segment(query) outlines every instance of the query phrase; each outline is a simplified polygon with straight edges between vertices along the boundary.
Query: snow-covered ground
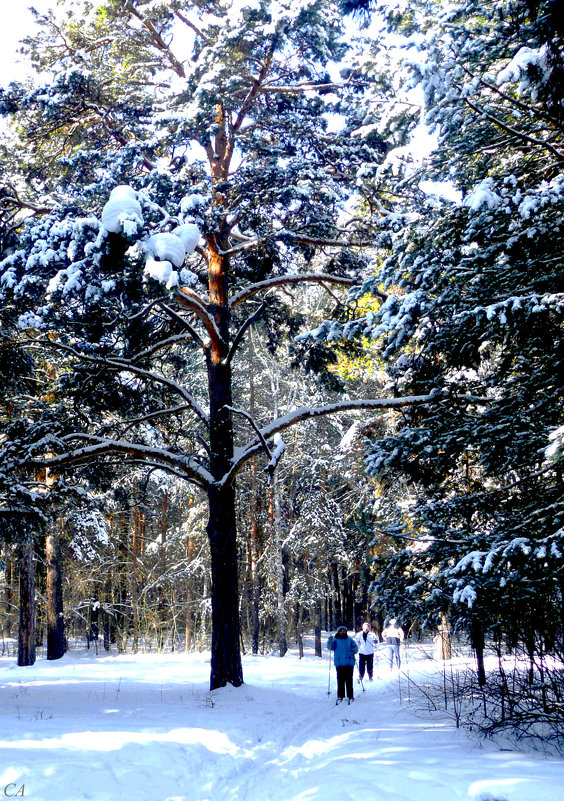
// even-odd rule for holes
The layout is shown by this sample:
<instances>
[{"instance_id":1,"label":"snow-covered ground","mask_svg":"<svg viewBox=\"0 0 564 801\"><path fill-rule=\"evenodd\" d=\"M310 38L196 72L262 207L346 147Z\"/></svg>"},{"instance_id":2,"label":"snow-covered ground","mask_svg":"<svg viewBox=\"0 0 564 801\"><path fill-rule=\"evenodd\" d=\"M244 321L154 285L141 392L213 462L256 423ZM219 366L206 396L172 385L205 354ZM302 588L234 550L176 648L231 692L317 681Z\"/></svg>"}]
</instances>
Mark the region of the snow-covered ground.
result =
<instances>
[{"instance_id":1,"label":"snow-covered ground","mask_svg":"<svg viewBox=\"0 0 564 801\"><path fill-rule=\"evenodd\" d=\"M208 692L209 654L97 656L92 653L72 654L57 662L38 661L34 667L18 668L13 659L0 658L0 797L24 797L30 801L68 801L88 798L97 801L431 801L557 801L564 798L564 761L503 750L491 743L476 743L446 719L423 719L398 701L406 698L407 678L380 666L379 677L362 692L357 684L354 704L335 706L335 676L331 670L331 693L328 697L329 663L315 658L309 648L301 661L293 651L284 657L244 657L245 686ZM409 670L412 678L438 668L411 652Z\"/></svg>"}]
</instances>

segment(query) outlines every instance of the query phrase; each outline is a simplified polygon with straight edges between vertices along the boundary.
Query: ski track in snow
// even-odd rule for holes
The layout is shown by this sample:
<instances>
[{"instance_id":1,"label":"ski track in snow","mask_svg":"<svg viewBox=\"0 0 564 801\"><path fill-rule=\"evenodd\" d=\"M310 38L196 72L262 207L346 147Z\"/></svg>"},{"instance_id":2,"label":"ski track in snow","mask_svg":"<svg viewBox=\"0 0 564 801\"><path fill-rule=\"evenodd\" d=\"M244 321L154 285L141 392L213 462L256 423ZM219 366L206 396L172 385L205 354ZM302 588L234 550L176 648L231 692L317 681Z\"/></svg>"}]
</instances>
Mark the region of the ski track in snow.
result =
<instances>
[{"instance_id":1,"label":"ski track in snow","mask_svg":"<svg viewBox=\"0 0 564 801\"><path fill-rule=\"evenodd\" d=\"M564 760L502 750L493 743L475 743L445 718L423 718L398 702L407 692L406 678L380 665L378 679L365 683L366 693L355 683L355 703L335 706L335 674L331 669L331 696L328 692L328 662L308 655L301 661L293 651L284 658L248 656L244 658L245 686L208 692L209 654L140 654L136 656L96 656L90 653L68 655L58 662L38 661L34 667L18 668L12 659L0 658L0 798L6 787L12 796L23 783L28 801L217 801L462 801L561 801L564 797ZM437 667L422 659L409 665L412 677Z\"/></svg>"}]
</instances>

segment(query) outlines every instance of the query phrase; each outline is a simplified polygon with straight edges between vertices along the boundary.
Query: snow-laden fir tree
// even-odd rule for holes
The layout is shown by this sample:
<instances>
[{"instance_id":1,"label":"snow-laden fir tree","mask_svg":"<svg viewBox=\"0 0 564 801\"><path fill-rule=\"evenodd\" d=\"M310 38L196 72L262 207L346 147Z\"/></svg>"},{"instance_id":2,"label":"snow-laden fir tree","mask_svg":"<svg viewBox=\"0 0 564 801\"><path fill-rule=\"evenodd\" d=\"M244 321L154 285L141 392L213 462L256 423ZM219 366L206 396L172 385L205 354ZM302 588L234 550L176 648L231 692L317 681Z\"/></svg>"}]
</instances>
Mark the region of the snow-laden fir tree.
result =
<instances>
[{"instance_id":1,"label":"snow-laden fir tree","mask_svg":"<svg viewBox=\"0 0 564 801\"><path fill-rule=\"evenodd\" d=\"M564 282L561 256L564 219L563 32L556 2L470 2L440 5L410 1L387 15L387 22L406 38L414 81L424 93L428 122L439 139L426 171L411 176L413 202L401 209L407 223L386 243L389 255L375 283L390 293L378 314L356 323L357 330L369 329L388 360L390 378L397 393L434 392L445 400L437 407L407 410L391 435L373 442L367 458L368 471L384 480L403 475L409 488L398 506L382 504L383 528L405 546L387 566L378 590L382 600L397 609L398 592L407 615L433 618L451 607L458 622L468 628L480 658L486 630L513 644L523 641L528 651L561 649L564 635L562 614L564 531L561 436L564 413ZM436 196L425 201L416 185L423 177L448 184L460 194L458 203ZM488 403L461 403L452 399L453 393L490 399Z\"/></svg>"}]
</instances>

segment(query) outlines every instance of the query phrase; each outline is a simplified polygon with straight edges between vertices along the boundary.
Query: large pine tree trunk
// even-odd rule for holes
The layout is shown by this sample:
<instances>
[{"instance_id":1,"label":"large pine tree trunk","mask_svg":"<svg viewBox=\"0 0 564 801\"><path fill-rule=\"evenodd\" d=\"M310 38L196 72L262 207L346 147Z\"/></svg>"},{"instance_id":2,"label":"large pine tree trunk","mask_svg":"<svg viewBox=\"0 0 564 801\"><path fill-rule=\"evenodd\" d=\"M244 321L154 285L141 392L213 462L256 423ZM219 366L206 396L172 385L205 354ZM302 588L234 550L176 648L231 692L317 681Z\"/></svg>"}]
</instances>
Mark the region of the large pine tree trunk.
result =
<instances>
[{"instance_id":1,"label":"large pine tree trunk","mask_svg":"<svg viewBox=\"0 0 564 801\"><path fill-rule=\"evenodd\" d=\"M35 594L35 566L33 541L28 541L20 544L20 584L18 647L18 656L17 665L22 666L30 666L34 664L36 659L36 617Z\"/></svg>"},{"instance_id":2,"label":"large pine tree trunk","mask_svg":"<svg viewBox=\"0 0 564 801\"><path fill-rule=\"evenodd\" d=\"M59 660L66 653L66 646L64 622L61 556L60 537L56 534L51 534L46 537L45 549L46 553L46 589L47 621L47 660Z\"/></svg>"},{"instance_id":3,"label":"large pine tree trunk","mask_svg":"<svg viewBox=\"0 0 564 801\"><path fill-rule=\"evenodd\" d=\"M239 638L239 618L236 525L235 512L235 494L232 487L226 488L211 488L208 495L210 512L207 531L210 542L212 578L212 636L210 690L222 687L229 683L239 687L243 682L243 678Z\"/></svg>"},{"instance_id":4,"label":"large pine tree trunk","mask_svg":"<svg viewBox=\"0 0 564 801\"><path fill-rule=\"evenodd\" d=\"M211 595L212 603L212 638L210 690L230 684L240 686L243 682L240 643L237 540L235 490L232 484L222 484L221 479L230 471L234 450L234 439L232 419L232 386L231 367L227 357L229 347L228 260L220 254L214 244L209 270L210 305L221 339L212 342L207 350L207 365L210 406L210 471L217 481L208 488L209 518L207 531L210 544L212 581ZM227 242L223 242L223 249L227 249Z\"/></svg>"}]
</instances>

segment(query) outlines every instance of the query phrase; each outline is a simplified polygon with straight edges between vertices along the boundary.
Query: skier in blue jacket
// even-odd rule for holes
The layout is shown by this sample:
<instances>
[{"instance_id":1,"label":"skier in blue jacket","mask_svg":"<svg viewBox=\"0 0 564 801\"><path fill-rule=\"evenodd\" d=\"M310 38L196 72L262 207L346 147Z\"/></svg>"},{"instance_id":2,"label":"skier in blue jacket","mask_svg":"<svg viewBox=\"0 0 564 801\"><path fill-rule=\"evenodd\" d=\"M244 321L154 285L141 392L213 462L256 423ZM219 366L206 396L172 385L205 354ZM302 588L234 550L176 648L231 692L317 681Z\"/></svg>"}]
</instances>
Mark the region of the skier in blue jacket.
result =
<instances>
[{"instance_id":1,"label":"skier in blue jacket","mask_svg":"<svg viewBox=\"0 0 564 801\"><path fill-rule=\"evenodd\" d=\"M334 664L336 668L337 676L337 704L343 701L345 696L345 690L349 705L354 700L353 681L353 672L355 664L355 655L358 651L358 647L355 641L349 637L345 626L339 626L334 637L330 636L326 647L334 653Z\"/></svg>"}]
</instances>

